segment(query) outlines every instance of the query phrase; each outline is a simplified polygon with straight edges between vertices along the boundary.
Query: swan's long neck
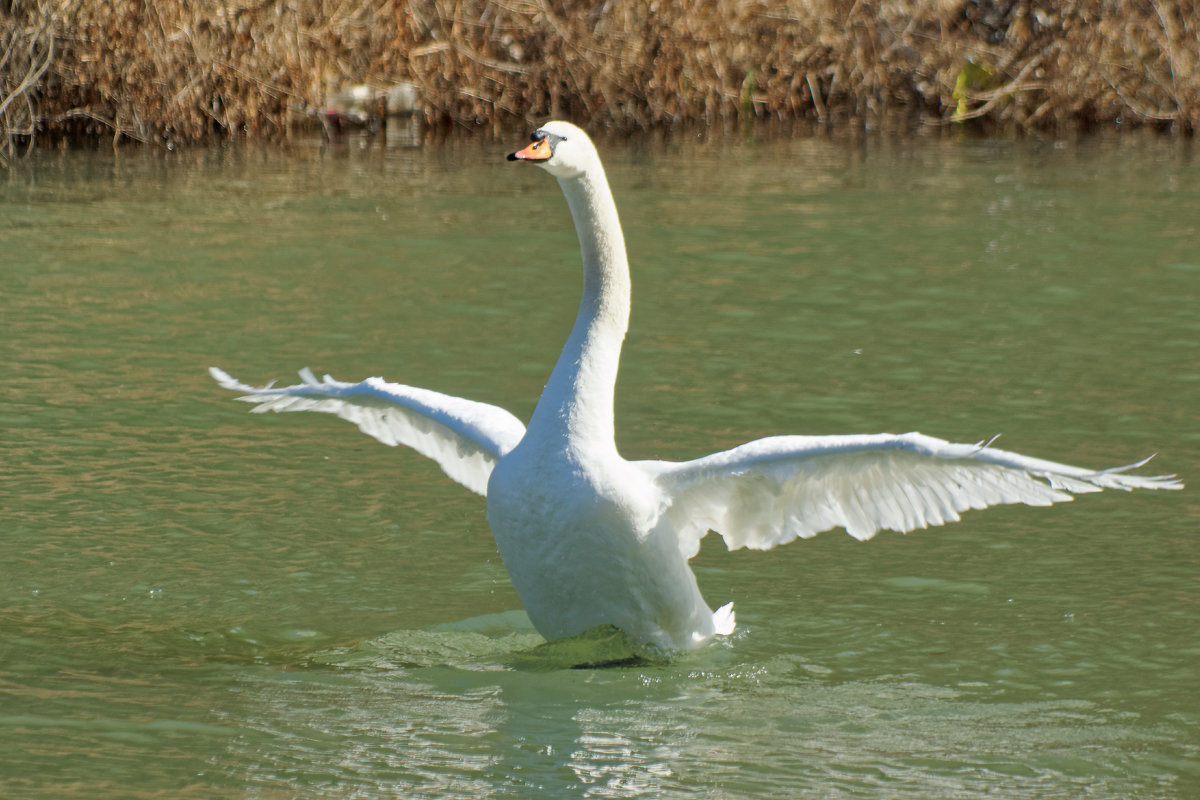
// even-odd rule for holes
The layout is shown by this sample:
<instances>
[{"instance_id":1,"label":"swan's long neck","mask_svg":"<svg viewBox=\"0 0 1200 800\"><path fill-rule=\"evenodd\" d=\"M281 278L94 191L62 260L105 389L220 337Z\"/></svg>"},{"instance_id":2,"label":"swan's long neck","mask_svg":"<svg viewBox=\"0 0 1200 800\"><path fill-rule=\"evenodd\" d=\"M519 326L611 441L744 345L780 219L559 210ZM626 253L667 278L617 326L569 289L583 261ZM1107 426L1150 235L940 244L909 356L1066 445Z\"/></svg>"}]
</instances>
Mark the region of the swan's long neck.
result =
<instances>
[{"instance_id":1,"label":"swan's long neck","mask_svg":"<svg viewBox=\"0 0 1200 800\"><path fill-rule=\"evenodd\" d=\"M624 242L616 208L602 167L598 161L580 177L559 179L573 218L579 240L583 265L583 291L577 319L530 421L529 432L561 439L562 442L614 449L614 392L622 342L628 326L630 303L630 280Z\"/></svg>"}]
</instances>

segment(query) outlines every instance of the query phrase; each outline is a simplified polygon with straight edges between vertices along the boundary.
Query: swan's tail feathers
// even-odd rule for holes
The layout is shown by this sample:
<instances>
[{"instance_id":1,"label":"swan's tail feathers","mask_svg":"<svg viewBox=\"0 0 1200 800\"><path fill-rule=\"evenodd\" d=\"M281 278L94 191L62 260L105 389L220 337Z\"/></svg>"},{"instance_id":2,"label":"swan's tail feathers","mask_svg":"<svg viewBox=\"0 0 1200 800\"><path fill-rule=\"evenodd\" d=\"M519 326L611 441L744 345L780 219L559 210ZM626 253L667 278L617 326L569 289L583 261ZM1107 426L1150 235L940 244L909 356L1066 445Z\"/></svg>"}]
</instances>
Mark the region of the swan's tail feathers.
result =
<instances>
[{"instance_id":1,"label":"swan's tail feathers","mask_svg":"<svg viewBox=\"0 0 1200 800\"><path fill-rule=\"evenodd\" d=\"M717 635L727 636L732 634L735 629L735 615L732 601L716 610L713 615L714 633Z\"/></svg>"}]
</instances>

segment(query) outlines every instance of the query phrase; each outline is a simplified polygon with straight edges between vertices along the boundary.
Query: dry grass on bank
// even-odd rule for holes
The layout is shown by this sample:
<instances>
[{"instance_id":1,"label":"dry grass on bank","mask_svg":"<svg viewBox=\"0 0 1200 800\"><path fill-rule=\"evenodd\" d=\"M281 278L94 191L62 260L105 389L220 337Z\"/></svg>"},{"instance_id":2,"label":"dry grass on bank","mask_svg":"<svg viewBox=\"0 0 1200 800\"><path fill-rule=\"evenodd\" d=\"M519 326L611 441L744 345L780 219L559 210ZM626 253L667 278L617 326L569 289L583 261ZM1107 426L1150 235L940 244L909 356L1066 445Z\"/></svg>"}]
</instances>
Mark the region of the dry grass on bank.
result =
<instances>
[{"instance_id":1,"label":"dry grass on bank","mask_svg":"<svg viewBox=\"0 0 1200 800\"><path fill-rule=\"evenodd\" d=\"M422 85L433 109L452 120L491 121L499 112L526 117L567 115L593 123L613 123L624 128L760 117L870 123L898 115L938 122L978 119L1015 131L1057 126L1102 124L1120 119L1174 123L1190 131L1200 113L1200 13L1196 3L1061 2L1050 3L944 0L940 2L836 0L793 2L644 2L595 4L595 10L583 12L579 3L558 8L539 0L511 0L507 3L467 2L429 5L435 14L405 16L400 32L409 72Z\"/></svg>"},{"instance_id":2,"label":"dry grass on bank","mask_svg":"<svg viewBox=\"0 0 1200 800\"><path fill-rule=\"evenodd\" d=\"M1196 0L935 0L681 0L372 0L0 0L0 158L12 156L20 145L41 139L98 135L161 142L195 142L217 134L277 138L322 107L330 92L350 84L416 84L420 113L432 124L492 125L563 115L586 124L633 129L767 118L876 126L888 121L977 124L1013 132L1125 122L1158 125L1191 134L1200 118L1200 3Z\"/></svg>"}]
</instances>

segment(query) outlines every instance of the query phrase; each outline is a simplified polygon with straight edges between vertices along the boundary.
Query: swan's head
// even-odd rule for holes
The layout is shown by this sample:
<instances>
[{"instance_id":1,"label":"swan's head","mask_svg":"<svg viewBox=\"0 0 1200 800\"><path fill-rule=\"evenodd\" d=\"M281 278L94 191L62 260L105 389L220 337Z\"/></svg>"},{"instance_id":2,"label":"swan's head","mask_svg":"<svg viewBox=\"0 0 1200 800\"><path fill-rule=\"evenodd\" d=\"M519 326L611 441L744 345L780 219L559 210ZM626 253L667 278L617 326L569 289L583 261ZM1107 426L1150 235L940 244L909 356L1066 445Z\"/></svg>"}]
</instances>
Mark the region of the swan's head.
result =
<instances>
[{"instance_id":1,"label":"swan's head","mask_svg":"<svg viewBox=\"0 0 1200 800\"><path fill-rule=\"evenodd\" d=\"M579 178L600 160L591 140L583 130L573 124L562 121L552 121L546 123L531 134L532 143L521 150L507 155L509 161L527 161L543 168L559 179Z\"/></svg>"}]
</instances>

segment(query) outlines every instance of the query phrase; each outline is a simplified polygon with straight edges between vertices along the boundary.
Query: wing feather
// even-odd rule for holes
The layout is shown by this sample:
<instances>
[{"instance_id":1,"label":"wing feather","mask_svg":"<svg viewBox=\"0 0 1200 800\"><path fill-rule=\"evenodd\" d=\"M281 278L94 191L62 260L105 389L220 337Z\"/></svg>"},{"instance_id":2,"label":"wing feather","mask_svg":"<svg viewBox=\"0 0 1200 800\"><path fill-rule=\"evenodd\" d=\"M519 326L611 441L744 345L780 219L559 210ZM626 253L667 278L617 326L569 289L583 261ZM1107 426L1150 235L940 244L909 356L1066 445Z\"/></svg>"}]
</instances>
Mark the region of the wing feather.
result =
<instances>
[{"instance_id":1,"label":"wing feather","mask_svg":"<svg viewBox=\"0 0 1200 800\"><path fill-rule=\"evenodd\" d=\"M365 433L390 446L405 445L436 461L449 477L481 495L486 494L487 482L495 463L522 439L526 427L504 408L373 378L357 383L345 383L326 376L320 381L307 368L299 372L303 383L285 387L254 387L240 382L214 366L209 372L224 388L244 393L240 400L257 404L253 411L257 413L303 411L330 413L355 424Z\"/></svg>"},{"instance_id":2,"label":"wing feather","mask_svg":"<svg viewBox=\"0 0 1200 800\"><path fill-rule=\"evenodd\" d=\"M991 443L957 444L916 433L820 437L785 436L763 439L686 463L639 462L668 497L664 514L679 533L681 550L690 559L707 530L718 530L730 548L768 549L797 538L806 538L838 526L863 541L884 529L902 532L958 521L962 512L1000 504L1020 503L1043 506L1072 499L1072 495L1106 489L1180 489L1183 485L1172 475L1144 476L1124 474L1148 461L1096 471L1033 458L991 447Z\"/></svg>"}]
</instances>

